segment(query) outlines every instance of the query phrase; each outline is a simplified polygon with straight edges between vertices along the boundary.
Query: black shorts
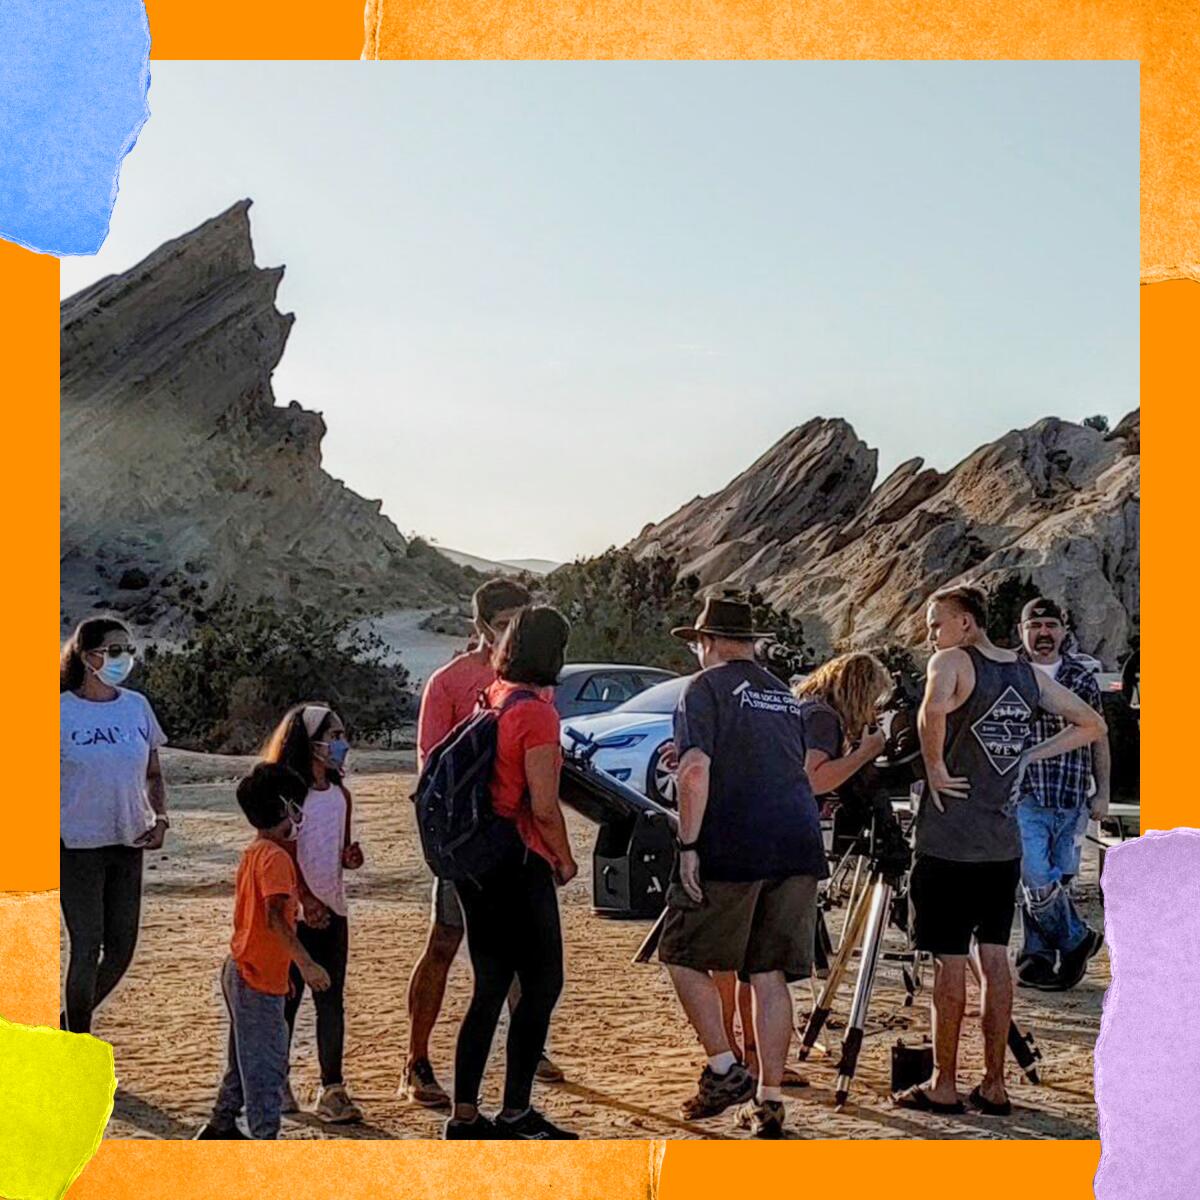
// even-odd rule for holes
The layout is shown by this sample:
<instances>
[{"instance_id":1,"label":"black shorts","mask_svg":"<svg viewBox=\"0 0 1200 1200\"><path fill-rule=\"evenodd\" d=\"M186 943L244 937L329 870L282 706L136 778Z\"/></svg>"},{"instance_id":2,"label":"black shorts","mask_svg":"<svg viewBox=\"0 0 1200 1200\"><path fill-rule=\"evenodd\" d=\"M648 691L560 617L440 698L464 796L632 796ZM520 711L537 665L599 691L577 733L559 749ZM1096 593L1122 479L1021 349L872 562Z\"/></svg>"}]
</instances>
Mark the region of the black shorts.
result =
<instances>
[{"instance_id":1,"label":"black shorts","mask_svg":"<svg viewBox=\"0 0 1200 1200\"><path fill-rule=\"evenodd\" d=\"M1012 931L1020 873L1020 859L995 862L959 862L918 854L910 879L910 898L913 910L913 930L916 949L936 955L968 955L972 936L981 944L1007 945Z\"/></svg>"}]
</instances>

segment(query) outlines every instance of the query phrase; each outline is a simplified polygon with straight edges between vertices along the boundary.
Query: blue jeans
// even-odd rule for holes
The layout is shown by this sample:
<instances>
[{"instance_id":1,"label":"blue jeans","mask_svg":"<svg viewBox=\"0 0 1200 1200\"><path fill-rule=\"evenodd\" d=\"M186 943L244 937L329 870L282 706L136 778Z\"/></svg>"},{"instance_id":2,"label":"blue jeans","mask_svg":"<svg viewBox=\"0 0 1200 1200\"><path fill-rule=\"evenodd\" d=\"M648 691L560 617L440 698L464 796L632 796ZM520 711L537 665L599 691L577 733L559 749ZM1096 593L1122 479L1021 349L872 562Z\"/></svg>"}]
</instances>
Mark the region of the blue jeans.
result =
<instances>
[{"instance_id":1,"label":"blue jeans","mask_svg":"<svg viewBox=\"0 0 1200 1200\"><path fill-rule=\"evenodd\" d=\"M273 1139L277 1137L281 1122L282 1095L287 1076L288 1056L288 1028L285 1016L285 996L261 992L249 986L242 978L232 958L227 958L222 969L221 984L230 1018L227 1070L221 1084L210 1122L216 1128L230 1130L244 1107L251 1136L256 1139Z\"/></svg>"},{"instance_id":2,"label":"blue jeans","mask_svg":"<svg viewBox=\"0 0 1200 1200\"><path fill-rule=\"evenodd\" d=\"M1041 957L1052 961L1056 952L1066 952L1080 946L1089 928L1076 908L1065 886L1079 870L1083 836L1090 812L1086 806L1067 809L1046 806L1026 797L1018 806L1018 818L1023 846L1021 875L1024 942L1021 958Z\"/></svg>"}]
</instances>

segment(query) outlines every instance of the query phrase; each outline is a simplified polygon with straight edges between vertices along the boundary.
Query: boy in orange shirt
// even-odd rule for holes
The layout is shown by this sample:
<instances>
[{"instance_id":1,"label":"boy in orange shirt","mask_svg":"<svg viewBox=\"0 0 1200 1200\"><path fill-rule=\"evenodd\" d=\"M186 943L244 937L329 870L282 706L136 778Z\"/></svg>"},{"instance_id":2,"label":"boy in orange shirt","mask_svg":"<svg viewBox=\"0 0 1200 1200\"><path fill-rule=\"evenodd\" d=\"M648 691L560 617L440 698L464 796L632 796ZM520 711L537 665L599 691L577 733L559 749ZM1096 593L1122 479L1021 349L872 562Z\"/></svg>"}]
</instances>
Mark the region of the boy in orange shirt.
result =
<instances>
[{"instance_id":1,"label":"boy in orange shirt","mask_svg":"<svg viewBox=\"0 0 1200 1200\"><path fill-rule=\"evenodd\" d=\"M297 937L298 879L290 844L296 836L308 787L296 772L280 764L261 763L238 785L237 800L249 822L259 832L244 852L236 875L234 927L230 953L221 971L222 988L230 1017L228 1064L209 1122L197 1133L196 1140L245 1140L235 1121L244 1107L252 1139L274 1139L278 1135L288 1062L288 1032L285 1010L290 965L294 960L306 983L316 992L330 987L329 974L309 956Z\"/></svg>"}]
</instances>

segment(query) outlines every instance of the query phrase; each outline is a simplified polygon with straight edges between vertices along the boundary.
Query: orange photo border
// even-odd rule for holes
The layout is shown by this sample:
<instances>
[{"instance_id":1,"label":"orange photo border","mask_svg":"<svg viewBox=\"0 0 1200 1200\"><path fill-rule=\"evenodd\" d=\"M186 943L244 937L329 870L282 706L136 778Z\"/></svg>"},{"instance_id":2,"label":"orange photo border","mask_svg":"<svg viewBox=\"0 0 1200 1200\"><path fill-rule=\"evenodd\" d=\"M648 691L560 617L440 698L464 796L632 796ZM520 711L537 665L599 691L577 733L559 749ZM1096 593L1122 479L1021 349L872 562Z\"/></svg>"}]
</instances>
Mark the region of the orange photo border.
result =
<instances>
[{"instance_id":1,"label":"orange photo border","mask_svg":"<svg viewBox=\"0 0 1200 1200\"><path fill-rule=\"evenodd\" d=\"M1196 195L1197 41L1187 3L1052 0L999 5L908 0L795 0L789 9L760 0L617 0L585 5L575 0L407 0L412 32L376 40L375 49L409 58L631 57L786 58L1125 58L1142 63L1142 199L1143 279L1141 294L1141 383L1157 522L1145 530L1149 626L1165 621L1167 560L1175 563L1176 593L1187 594L1197 571L1186 554L1192 501L1182 489L1192 467L1189 437L1166 438L1171 417L1185 418L1189 357L1200 322L1200 219L1186 198ZM662 1200L749 1191L767 1184L865 1196L884 1186L912 1188L928 1200L957 1198L967 1186L979 1200L1008 1200L1021 1179L1068 1200L1090 1198L1099 1142L829 1142L805 1145L671 1142L662 1174ZM4 626L19 640L57 604L58 261L0 241L0 351L8 384L9 465L2 483L11 547L3 598ZM253 1193L264 1198L314 1194L313 1179L335 1180L339 1200L404 1194L404 1182L382 1183L388 1143L284 1142L262 1147L107 1141L71 1190L79 1200L169 1196L174 1200ZM155 59L357 59L363 54L363 0L210 0L202 6L147 0ZM11 796L7 835L0 843L0 882L7 893L57 888L55 780L49 776L20 807ZM1144 828L1196 824L1197 801L1168 775L1164 716L1146 727ZM50 693L35 687L31 719L20 734L22 762L50 763L57 730ZM1158 714L1169 691L1180 701L1175 712L1190 713L1190 671L1165 671L1162 641L1144 646ZM59 1000L39 970L27 973L32 991L22 1007L53 1026Z\"/></svg>"}]
</instances>

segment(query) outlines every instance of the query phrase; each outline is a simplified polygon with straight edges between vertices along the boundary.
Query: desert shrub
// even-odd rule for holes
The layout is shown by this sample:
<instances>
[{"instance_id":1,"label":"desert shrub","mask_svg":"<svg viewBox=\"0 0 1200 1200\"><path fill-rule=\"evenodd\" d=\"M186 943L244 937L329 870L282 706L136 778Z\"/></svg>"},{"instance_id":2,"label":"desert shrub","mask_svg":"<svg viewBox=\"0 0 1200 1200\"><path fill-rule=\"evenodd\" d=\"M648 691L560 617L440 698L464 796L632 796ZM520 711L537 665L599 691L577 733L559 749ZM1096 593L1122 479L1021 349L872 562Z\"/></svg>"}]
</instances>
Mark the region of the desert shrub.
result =
<instances>
[{"instance_id":1,"label":"desert shrub","mask_svg":"<svg viewBox=\"0 0 1200 1200\"><path fill-rule=\"evenodd\" d=\"M1109 419L1104 414L1096 414L1083 419L1082 423L1084 426L1103 433L1108 433L1110 429Z\"/></svg>"},{"instance_id":2,"label":"desert shrub","mask_svg":"<svg viewBox=\"0 0 1200 1200\"><path fill-rule=\"evenodd\" d=\"M132 682L149 696L174 746L228 753L248 753L257 750L287 707L306 699L328 700L342 716L352 737L363 740L385 737L413 714L414 698L408 686L408 671L400 664L384 662L386 646L376 635L354 628L354 617L335 617L316 607L282 610L266 602L244 605L226 599L195 613L195 630L179 649L150 648Z\"/></svg>"},{"instance_id":3,"label":"desert shrub","mask_svg":"<svg viewBox=\"0 0 1200 1200\"><path fill-rule=\"evenodd\" d=\"M630 550L613 548L596 557L563 566L539 582L547 600L566 614L573 625L567 654L571 660L628 662L685 672L695 669L695 660L686 646L670 635L670 628L688 624L696 617L703 595L696 575L678 577L675 559L659 555L636 557ZM748 597L753 606L756 626L776 631L778 640L801 654L805 652L801 622L776 611L754 590Z\"/></svg>"}]
</instances>

